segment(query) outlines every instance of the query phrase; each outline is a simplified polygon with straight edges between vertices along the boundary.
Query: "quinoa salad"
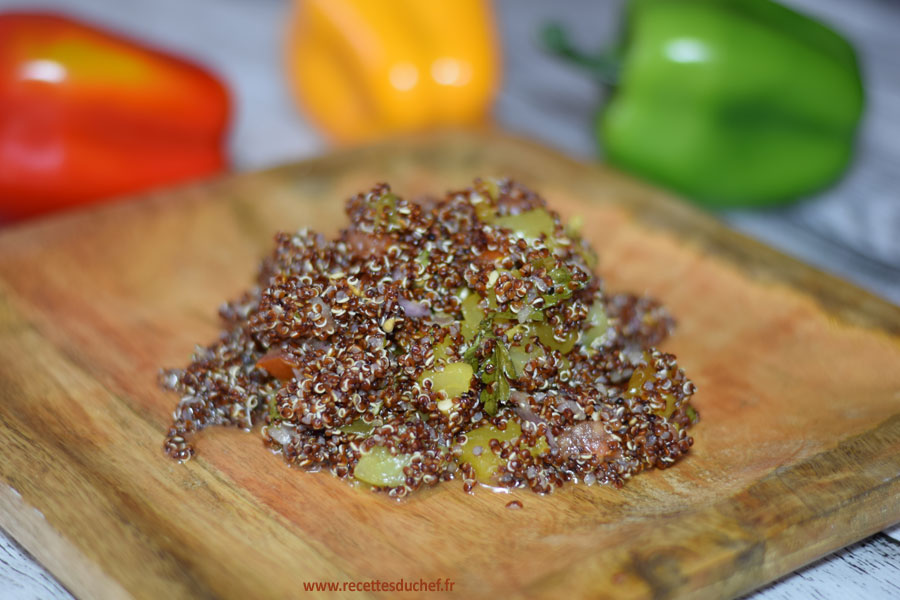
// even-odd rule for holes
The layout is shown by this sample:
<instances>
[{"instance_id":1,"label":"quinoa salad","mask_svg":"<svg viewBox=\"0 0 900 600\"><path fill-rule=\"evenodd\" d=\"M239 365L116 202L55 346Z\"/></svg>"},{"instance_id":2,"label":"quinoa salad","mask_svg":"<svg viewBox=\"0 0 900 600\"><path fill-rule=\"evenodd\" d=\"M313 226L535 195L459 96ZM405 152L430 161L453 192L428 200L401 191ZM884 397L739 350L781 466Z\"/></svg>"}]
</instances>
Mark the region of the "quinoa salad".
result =
<instances>
[{"instance_id":1,"label":"quinoa salad","mask_svg":"<svg viewBox=\"0 0 900 600\"><path fill-rule=\"evenodd\" d=\"M255 286L219 310L225 327L217 342L196 351L188 367L161 372L162 385L180 396L165 443L166 454L182 462L193 456L193 434L209 425L260 426L264 443L291 465L308 470L323 470L398 498L424 487L455 479L470 493L478 484L546 493L567 483L620 485L643 469L670 467L694 443L687 430L699 417L689 402L696 388L676 363L675 357L655 348L670 332L674 321L655 300L628 294L608 294L595 271L597 258L574 220L566 225L538 194L508 180L477 180L467 189L409 202L381 184L346 201L349 224L334 241L309 230L276 234L274 252L263 261Z\"/></svg>"}]
</instances>

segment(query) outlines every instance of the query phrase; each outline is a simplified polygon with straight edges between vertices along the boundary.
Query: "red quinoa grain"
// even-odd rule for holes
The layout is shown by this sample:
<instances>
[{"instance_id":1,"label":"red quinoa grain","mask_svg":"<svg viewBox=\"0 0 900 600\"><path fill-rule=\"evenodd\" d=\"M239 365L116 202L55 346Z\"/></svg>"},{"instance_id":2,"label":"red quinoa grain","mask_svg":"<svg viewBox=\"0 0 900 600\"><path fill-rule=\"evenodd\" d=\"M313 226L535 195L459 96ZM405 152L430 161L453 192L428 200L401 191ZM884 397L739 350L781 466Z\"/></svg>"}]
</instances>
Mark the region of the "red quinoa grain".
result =
<instances>
[{"instance_id":1,"label":"red quinoa grain","mask_svg":"<svg viewBox=\"0 0 900 600\"><path fill-rule=\"evenodd\" d=\"M456 479L471 493L479 481L502 487L524 487L545 494L569 481L621 485L645 468L668 468L694 444L686 430L699 418L689 401L696 389L670 355L654 347L668 336L674 321L656 301L627 294L608 294L593 270L597 258L578 232L566 227L540 196L510 181L476 180L473 187L422 203L406 202L382 183L346 202L350 225L333 242L307 230L276 235L274 252L263 261L255 287L219 310L225 329L215 344L197 350L187 368L161 371L161 385L181 395L165 443L166 454L182 462L193 457L192 436L210 424L249 428L261 424L265 444L294 466L361 480L399 499L421 487ZM506 507L521 508L519 500Z\"/></svg>"}]
</instances>

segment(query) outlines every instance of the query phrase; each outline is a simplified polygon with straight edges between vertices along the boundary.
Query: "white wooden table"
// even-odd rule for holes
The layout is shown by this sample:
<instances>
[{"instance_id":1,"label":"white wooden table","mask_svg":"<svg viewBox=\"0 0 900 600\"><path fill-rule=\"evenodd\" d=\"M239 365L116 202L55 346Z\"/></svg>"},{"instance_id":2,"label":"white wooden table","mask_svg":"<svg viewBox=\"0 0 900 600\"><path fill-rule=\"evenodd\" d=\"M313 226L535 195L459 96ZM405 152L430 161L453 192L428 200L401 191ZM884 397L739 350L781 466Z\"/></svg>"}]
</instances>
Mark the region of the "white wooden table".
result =
<instances>
[{"instance_id":1,"label":"white wooden table","mask_svg":"<svg viewBox=\"0 0 900 600\"><path fill-rule=\"evenodd\" d=\"M761 212L735 211L722 215L728 222L776 247L900 303L900 34L900 3L875 0L789 0L791 4L828 21L852 38L860 53L866 78L868 105L856 162L844 179L834 188L791 208ZM253 169L307 157L326 150L324 144L291 104L281 73L281 30L289 4L277 0L0 0L0 10L23 7L56 9L112 27L210 65L229 83L237 103L236 123L229 143L235 169ZM581 44L599 47L614 39L622 0L550 2L499 0L498 7L505 49L505 81L495 112L497 120L509 130L534 137L584 159L597 154L590 123L602 95L596 86L575 71L543 55L534 42L539 24L550 18L564 21ZM886 600L900 598L900 527L841 550L748 596L753 599ZM0 529L0 599L69 599L72 595Z\"/></svg>"}]
</instances>

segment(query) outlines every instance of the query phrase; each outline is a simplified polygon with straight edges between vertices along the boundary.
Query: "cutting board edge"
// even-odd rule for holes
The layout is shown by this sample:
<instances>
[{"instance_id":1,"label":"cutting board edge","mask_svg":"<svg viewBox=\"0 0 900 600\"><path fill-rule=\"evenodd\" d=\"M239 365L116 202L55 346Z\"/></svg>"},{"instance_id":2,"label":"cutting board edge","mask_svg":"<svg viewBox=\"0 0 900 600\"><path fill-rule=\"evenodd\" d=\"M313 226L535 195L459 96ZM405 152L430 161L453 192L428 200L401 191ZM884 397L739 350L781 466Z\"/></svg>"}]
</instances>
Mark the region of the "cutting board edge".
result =
<instances>
[{"instance_id":1,"label":"cutting board edge","mask_svg":"<svg viewBox=\"0 0 900 600\"><path fill-rule=\"evenodd\" d=\"M22 496L5 477L0 476L0 527L44 568L48 571L76 598L96 598L104 600L119 600L133 597L116 580L105 573L100 565L89 559L51 525L39 508L25 501Z\"/></svg>"},{"instance_id":2,"label":"cutting board edge","mask_svg":"<svg viewBox=\"0 0 900 600\"><path fill-rule=\"evenodd\" d=\"M900 521L900 411L886 419L873 430L840 440L832 447L786 468L778 467L761 480L676 521L663 524L671 530L666 537L675 539L682 528L696 534L697 546L707 551L696 559L709 558L704 566L693 571L680 569L679 562L658 548L647 554L632 551L622 559L618 553L616 565L625 565L621 572L626 580L636 578L647 584L653 597L669 597L689 590L693 599L739 597L765 586L832 553L878 532ZM892 471L894 475L874 488L839 498L818 512L784 482L795 474L799 482L809 479L798 472L806 470L820 470L826 474L830 467L835 475L861 444L871 457L887 452L889 463L880 465L881 470ZM779 507L779 511L813 509L812 514L768 535L762 535L759 521L766 521L766 499L774 500L779 497L794 501L793 505ZM537 585L537 590L542 593L565 584L570 571L558 571L546 575ZM845 487L863 486L865 477L878 475L864 472L865 466L860 458L860 471L851 471L854 480L845 482ZM816 541L789 552L772 555L768 549L792 548L792 538ZM845 535L821 544L813 533L835 529ZM601 564L609 560L604 556L594 555L581 571L603 570ZM582 577L588 582L583 587L601 595L608 590L602 581ZM670 547L684 561L690 561L691 545L687 544ZM864 522L853 528L835 526L856 515L864 516ZM735 505L750 507L759 506L758 510L738 518L733 514ZM723 533L721 539L710 541L708 534ZM880 439L881 445L870 444L872 437ZM777 521L769 525L777 529Z\"/></svg>"}]
</instances>

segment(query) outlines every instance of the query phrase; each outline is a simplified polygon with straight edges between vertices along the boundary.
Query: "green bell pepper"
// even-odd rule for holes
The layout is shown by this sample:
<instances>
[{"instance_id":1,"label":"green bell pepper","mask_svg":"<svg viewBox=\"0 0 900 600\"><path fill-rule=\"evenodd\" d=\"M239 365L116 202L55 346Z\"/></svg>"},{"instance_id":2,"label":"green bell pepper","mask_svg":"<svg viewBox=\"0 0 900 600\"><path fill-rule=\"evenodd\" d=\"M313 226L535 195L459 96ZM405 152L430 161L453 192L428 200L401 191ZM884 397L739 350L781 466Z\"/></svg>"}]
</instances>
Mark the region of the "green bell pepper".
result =
<instances>
[{"instance_id":1,"label":"green bell pepper","mask_svg":"<svg viewBox=\"0 0 900 600\"><path fill-rule=\"evenodd\" d=\"M573 48L558 25L544 30L546 46L558 54L578 63L618 89L597 117L596 130L609 162L713 207L778 205L815 191L836 180L851 159L855 131L863 111L863 91L855 53L846 40L826 26L769 0L633 0L628 7L625 42L613 52L588 57Z\"/></svg>"}]
</instances>

